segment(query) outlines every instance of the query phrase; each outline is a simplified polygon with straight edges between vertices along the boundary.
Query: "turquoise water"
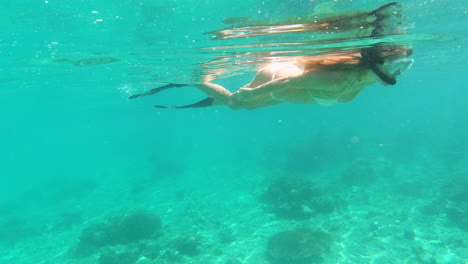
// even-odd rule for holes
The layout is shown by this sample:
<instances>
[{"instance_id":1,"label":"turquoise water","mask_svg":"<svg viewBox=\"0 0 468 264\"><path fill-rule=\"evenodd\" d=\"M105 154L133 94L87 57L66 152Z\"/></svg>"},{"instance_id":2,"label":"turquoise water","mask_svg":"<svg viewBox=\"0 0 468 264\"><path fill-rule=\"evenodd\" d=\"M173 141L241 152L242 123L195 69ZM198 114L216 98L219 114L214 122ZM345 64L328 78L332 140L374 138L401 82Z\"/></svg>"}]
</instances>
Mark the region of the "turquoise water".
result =
<instances>
[{"instance_id":1,"label":"turquoise water","mask_svg":"<svg viewBox=\"0 0 468 264\"><path fill-rule=\"evenodd\" d=\"M308 14L318 6L327 11L371 10L387 2L383 1L269 1L247 0L234 4L228 1L153 0L127 1L21 1L2 2L0 21L0 110L2 117L0 164L0 263L113 263L117 264L146 263L256 264L321 263L385 263L462 264L468 262L468 108L466 104L468 82L466 78L468 6L465 1L402 1L409 21L413 26L405 40L413 46L415 64L394 86L371 85L352 102L333 106L283 104L251 111L233 111L224 106L178 110L152 108L154 104L188 104L205 97L193 88L182 88L137 100L127 100L128 96L154 88L164 82L186 82L193 79L199 64L225 56L263 50L252 45L262 42L254 38L229 41L214 41L205 33L225 27L223 18L250 16L255 19L277 19ZM232 69L215 82L234 90L248 82L255 73L246 63L232 64L233 57L227 56ZM304 238L280 243L291 256L283 258L273 239L283 232L309 229L316 232L300 231ZM294 251L298 243L306 248ZM265 41L275 42L274 34Z\"/></svg>"}]
</instances>

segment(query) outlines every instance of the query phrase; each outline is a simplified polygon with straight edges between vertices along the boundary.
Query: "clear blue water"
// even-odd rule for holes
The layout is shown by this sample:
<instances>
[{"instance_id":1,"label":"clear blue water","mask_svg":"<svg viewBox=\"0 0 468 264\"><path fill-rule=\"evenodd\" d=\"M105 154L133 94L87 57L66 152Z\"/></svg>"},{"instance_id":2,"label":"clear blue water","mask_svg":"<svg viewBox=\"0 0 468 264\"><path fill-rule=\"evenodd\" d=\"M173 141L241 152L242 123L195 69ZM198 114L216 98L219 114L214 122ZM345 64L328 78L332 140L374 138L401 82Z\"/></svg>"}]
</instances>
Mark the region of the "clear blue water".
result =
<instances>
[{"instance_id":1,"label":"clear blue water","mask_svg":"<svg viewBox=\"0 0 468 264\"><path fill-rule=\"evenodd\" d=\"M223 55L223 51L200 48L255 43L254 39L220 42L203 33L226 27L221 21L227 17L251 16L256 19L275 19L304 15L326 1L273 0L269 1L245 0L240 2L207 0L73 1L19 1L3 2L0 14L0 110L2 114L0 138L0 263L123 263L217 263L222 264L251 263L298 263L303 260L274 260L268 241L277 232L306 228L327 232L334 241L323 250L306 259L306 263L389 263L460 264L468 262L468 138L467 75L468 7L466 1L403 1L406 16L413 25L408 37L414 49L415 65L393 86L371 85L352 102L331 107L285 104L249 111L234 111L222 106L186 110L154 109L153 104L186 104L204 97L193 88L183 88L139 100L127 100L129 95L148 90L166 81L190 81L199 64ZM77 256L72 253L85 229L138 208L160 216L162 234L134 243L105 245L85 256ZM262 198L277 178L296 177L316 185L321 191L318 199L331 200L333 210L315 213L305 219L281 217ZM216 81L232 90L246 84L255 73L249 68L240 68ZM371 10L387 2L356 0L323 5L328 10ZM178 238L197 242L197 255L184 254L175 244ZM104 64L76 66L90 58L115 58L119 60Z\"/></svg>"}]
</instances>

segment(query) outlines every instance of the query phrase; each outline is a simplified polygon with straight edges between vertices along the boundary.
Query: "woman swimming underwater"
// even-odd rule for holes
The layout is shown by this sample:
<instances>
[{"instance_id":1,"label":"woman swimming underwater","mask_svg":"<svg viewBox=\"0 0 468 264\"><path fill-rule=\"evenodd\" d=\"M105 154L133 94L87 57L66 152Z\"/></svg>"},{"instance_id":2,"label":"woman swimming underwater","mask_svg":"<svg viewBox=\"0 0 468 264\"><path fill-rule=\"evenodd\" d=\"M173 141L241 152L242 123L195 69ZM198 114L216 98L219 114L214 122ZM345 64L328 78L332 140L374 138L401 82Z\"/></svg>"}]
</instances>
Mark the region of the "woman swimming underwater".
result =
<instances>
[{"instance_id":1,"label":"woman swimming underwater","mask_svg":"<svg viewBox=\"0 0 468 264\"><path fill-rule=\"evenodd\" d=\"M208 98L193 104L182 106L164 106L156 105L157 108L185 108L204 107L216 105L225 105L235 110L242 109L252 109L287 102L298 104L314 104L331 105L335 103L345 103L350 101L354 98L366 87L378 81L384 85L396 85L396 78L411 67L413 60L408 58L412 54L412 49L406 45L390 43L379 43L373 45L311 55L283 57L277 60L262 65L258 70L253 80L233 93L221 86L210 82L215 78L207 73L199 83L183 84L170 83L141 94L132 95L129 99L155 94L167 89L186 86L193 86L207 94ZM347 33L354 37L364 37L375 38L389 35L405 33L405 29L402 25L401 6L397 3L391 3L369 12L359 12L341 16L336 16L306 24L260 25L256 24L223 29L212 33L215 39L222 39L244 37L243 29L253 36L275 33L282 33L289 30L295 30L299 27L307 31L326 32L332 29Z\"/></svg>"}]
</instances>

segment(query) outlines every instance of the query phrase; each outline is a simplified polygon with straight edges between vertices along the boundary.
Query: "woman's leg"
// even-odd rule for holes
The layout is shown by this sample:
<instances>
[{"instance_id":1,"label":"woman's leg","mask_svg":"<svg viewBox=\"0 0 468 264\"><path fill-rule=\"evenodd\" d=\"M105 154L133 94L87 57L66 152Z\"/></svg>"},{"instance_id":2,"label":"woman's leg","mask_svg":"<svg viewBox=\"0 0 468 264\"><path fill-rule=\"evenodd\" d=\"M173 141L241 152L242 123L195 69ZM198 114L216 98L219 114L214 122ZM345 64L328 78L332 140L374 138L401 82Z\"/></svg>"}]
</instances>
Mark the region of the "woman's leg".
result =
<instances>
[{"instance_id":1,"label":"woman's leg","mask_svg":"<svg viewBox=\"0 0 468 264\"><path fill-rule=\"evenodd\" d=\"M228 105L230 101L230 96L233 94L220 85L215 84L207 82L200 84L177 84L171 83L155 88L143 93L130 96L129 99L133 99L147 96L155 94L168 89L187 86L192 86L197 88L206 93L209 97L193 104L182 106L167 106L155 105L155 107L160 108L184 108L205 107L215 105Z\"/></svg>"},{"instance_id":2,"label":"woman's leg","mask_svg":"<svg viewBox=\"0 0 468 264\"><path fill-rule=\"evenodd\" d=\"M205 93L209 96L214 99L214 104L227 105L229 105L232 93L222 86L220 85L208 82L204 82L206 83L196 84L191 85L199 89Z\"/></svg>"}]
</instances>

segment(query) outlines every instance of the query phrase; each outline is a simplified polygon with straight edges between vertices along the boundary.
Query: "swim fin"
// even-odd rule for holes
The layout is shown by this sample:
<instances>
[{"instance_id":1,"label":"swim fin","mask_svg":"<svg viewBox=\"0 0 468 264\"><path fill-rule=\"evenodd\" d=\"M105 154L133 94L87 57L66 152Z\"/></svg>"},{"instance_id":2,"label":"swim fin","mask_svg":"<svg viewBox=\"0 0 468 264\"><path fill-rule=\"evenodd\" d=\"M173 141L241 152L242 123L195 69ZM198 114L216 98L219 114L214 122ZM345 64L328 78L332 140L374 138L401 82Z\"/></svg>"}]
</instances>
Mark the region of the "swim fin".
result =
<instances>
[{"instance_id":1,"label":"swim fin","mask_svg":"<svg viewBox=\"0 0 468 264\"><path fill-rule=\"evenodd\" d=\"M198 102L192 104L181 106L170 106L154 105L155 108L169 108L173 109L188 108L195 108L208 107L213 105L214 98L208 97Z\"/></svg>"},{"instance_id":2,"label":"swim fin","mask_svg":"<svg viewBox=\"0 0 468 264\"><path fill-rule=\"evenodd\" d=\"M178 87L190 86L187 84L182 84L168 83L168 84L163 86L152 89L144 93L133 95L128 98L131 99L136 99L134 98L142 97L155 94L167 89Z\"/></svg>"}]
</instances>

